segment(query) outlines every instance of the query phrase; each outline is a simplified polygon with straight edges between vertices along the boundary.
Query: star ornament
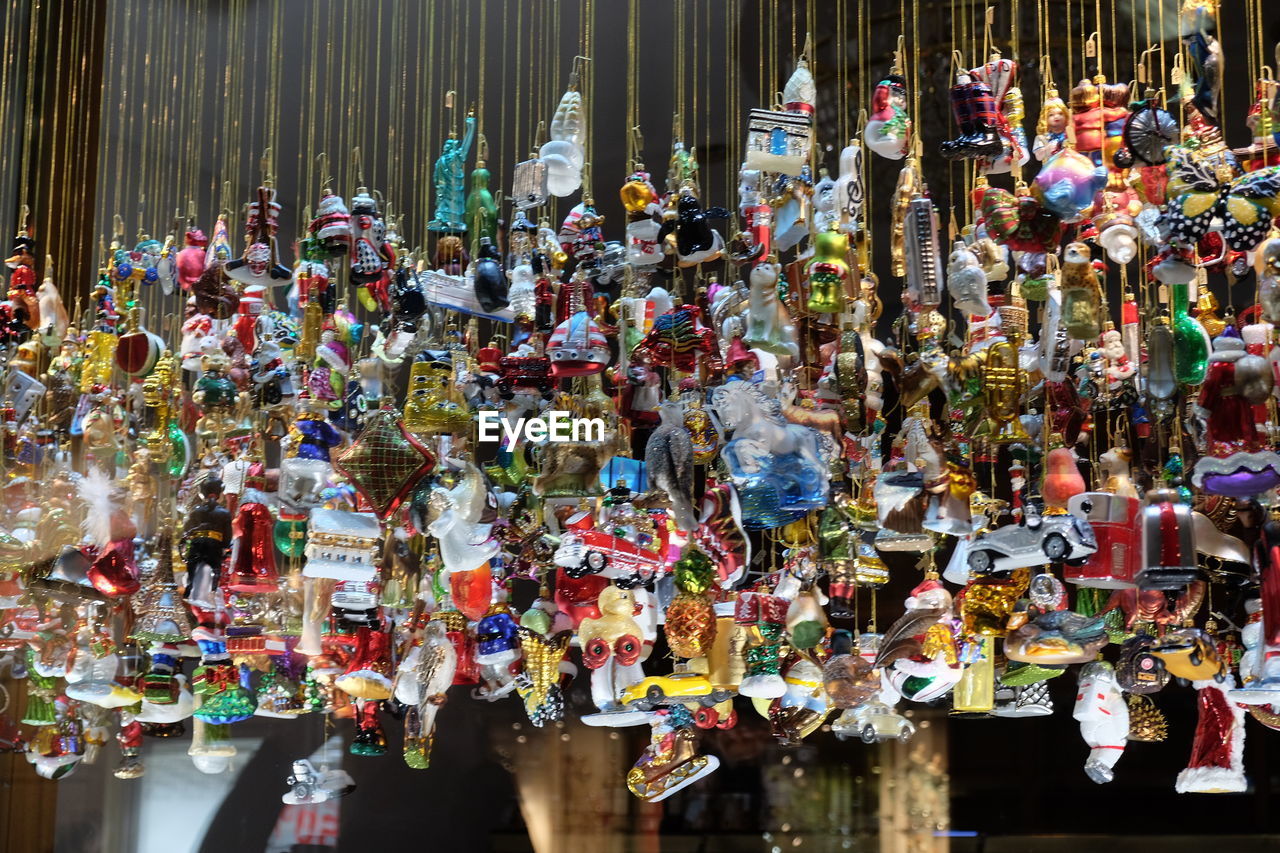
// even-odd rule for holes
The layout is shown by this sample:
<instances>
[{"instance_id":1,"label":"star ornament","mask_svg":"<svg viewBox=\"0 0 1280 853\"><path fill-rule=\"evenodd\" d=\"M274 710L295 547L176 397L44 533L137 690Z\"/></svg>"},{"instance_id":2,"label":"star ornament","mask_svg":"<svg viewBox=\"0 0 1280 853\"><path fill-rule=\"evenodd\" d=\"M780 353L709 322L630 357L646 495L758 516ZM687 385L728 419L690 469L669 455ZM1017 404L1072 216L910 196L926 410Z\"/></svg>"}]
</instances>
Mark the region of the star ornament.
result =
<instances>
[{"instance_id":1,"label":"star ornament","mask_svg":"<svg viewBox=\"0 0 1280 853\"><path fill-rule=\"evenodd\" d=\"M336 459L335 467L371 505L379 518L385 519L395 511L423 477L432 471L436 461L434 455L407 430L394 409L380 409L369 418L365 428L351 446Z\"/></svg>"}]
</instances>

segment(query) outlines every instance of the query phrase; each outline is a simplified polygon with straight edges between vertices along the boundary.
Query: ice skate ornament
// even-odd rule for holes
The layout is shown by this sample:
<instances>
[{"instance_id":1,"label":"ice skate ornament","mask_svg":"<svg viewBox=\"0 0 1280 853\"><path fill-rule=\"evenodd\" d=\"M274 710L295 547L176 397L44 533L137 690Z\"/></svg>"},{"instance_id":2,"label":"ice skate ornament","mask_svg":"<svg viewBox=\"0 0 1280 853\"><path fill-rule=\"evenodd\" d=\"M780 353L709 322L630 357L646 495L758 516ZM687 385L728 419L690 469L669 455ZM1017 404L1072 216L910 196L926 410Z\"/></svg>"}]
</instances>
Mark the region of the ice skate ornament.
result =
<instances>
[{"instance_id":1,"label":"ice skate ornament","mask_svg":"<svg viewBox=\"0 0 1280 853\"><path fill-rule=\"evenodd\" d=\"M778 280L781 273L781 264L765 262L754 266L749 275L750 296L747 314L746 333L743 337L743 343L750 348L759 349L780 357L788 357L797 363L801 359L796 327L787 308L778 296Z\"/></svg>"},{"instance_id":2,"label":"ice skate ornament","mask_svg":"<svg viewBox=\"0 0 1280 853\"><path fill-rule=\"evenodd\" d=\"M1030 152L1022 122L1025 116L1022 94L1017 85L1017 64L1011 60L1001 58L998 52L993 52L988 62L970 72L972 78L986 84L990 87L997 110L995 123L1003 148L1001 153L993 157L980 158L977 165L983 174L1001 174L1011 172L1014 160L1020 167L1026 165L1030 158Z\"/></svg>"},{"instance_id":3,"label":"ice skate ornament","mask_svg":"<svg viewBox=\"0 0 1280 853\"><path fill-rule=\"evenodd\" d=\"M435 215L428 225L428 229L435 232L464 233L467 229L465 218L465 162L469 155L476 134L476 117L468 114L464 121L464 135L460 140L455 131L451 131L434 166L433 178L436 197Z\"/></svg>"},{"instance_id":4,"label":"ice skate ornament","mask_svg":"<svg viewBox=\"0 0 1280 853\"><path fill-rule=\"evenodd\" d=\"M957 72L956 81L950 94L953 113L960 132L955 139L942 142L938 150L947 159L967 159L992 161L1001 156L1004 150L1004 142L998 134L1000 116L991 86L973 71L963 70Z\"/></svg>"},{"instance_id":5,"label":"ice skate ornament","mask_svg":"<svg viewBox=\"0 0 1280 853\"><path fill-rule=\"evenodd\" d=\"M1105 662L1088 663L1082 670L1073 717L1080 722L1081 735L1091 750L1085 765L1085 772L1093 782L1104 784L1114 779L1113 768L1123 753L1129 729L1129 709L1117 684L1112 666Z\"/></svg>"},{"instance_id":6,"label":"ice skate ornament","mask_svg":"<svg viewBox=\"0 0 1280 853\"><path fill-rule=\"evenodd\" d=\"M459 460L449 460L450 465L461 470L459 483L451 489L436 487L432 496L432 503L439 508L439 514L428 526L427 531L439 541L441 559L446 572L468 572L486 565L500 550L500 543L490 535L492 524L482 521L487 501L487 492L482 474L474 464Z\"/></svg>"},{"instance_id":7,"label":"ice skate ornament","mask_svg":"<svg viewBox=\"0 0 1280 853\"><path fill-rule=\"evenodd\" d=\"M256 284L266 286L292 281L292 274L289 268L280 263L276 237L281 206L276 200L276 190L268 182L258 188L255 200L249 204L245 229L247 245L242 257L227 262L224 267L227 277L244 285Z\"/></svg>"}]
</instances>

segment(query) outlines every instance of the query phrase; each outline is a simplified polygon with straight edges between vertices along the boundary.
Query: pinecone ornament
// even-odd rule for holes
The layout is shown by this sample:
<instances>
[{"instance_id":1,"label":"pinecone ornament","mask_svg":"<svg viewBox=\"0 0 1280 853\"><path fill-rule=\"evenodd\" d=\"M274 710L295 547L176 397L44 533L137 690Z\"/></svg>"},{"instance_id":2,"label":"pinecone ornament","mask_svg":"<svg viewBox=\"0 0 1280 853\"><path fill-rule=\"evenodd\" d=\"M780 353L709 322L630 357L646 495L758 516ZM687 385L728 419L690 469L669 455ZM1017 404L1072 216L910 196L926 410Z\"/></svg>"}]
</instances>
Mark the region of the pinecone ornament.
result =
<instances>
[{"instance_id":1,"label":"pinecone ornament","mask_svg":"<svg viewBox=\"0 0 1280 853\"><path fill-rule=\"evenodd\" d=\"M1132 741L1153 742L1164 742L1167 736L1167 721L1164 715L1147 695L1129 694L1128 699L1130 722L1128 739Z\"/></svg>"}]
</instances>

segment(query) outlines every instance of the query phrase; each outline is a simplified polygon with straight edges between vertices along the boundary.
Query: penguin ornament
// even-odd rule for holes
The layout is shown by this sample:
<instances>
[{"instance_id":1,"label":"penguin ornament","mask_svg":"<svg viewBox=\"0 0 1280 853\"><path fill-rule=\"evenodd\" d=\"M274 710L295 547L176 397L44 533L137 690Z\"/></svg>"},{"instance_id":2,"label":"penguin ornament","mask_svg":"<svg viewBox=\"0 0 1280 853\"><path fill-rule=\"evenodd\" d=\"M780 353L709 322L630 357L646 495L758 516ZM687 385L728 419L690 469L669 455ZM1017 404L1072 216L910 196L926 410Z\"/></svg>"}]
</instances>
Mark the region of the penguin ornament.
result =
<instances>
[{"instance_id":1,"label":"penguin ornament","mask_svg":"<svg viewBox=\"0 0 1280 853\"><path fill-rule=\"evenodd\" d=\"M473 279L475 294L481 308L488 312L505 308L510 304L508 296L508 281L499 261L500 253L487 237L481 237L479 243L479 247L473 265Z\"/></svg>"},{"instance_id":2,"label":"penguin ornament","mask_svg":"<svg viewBox=\"0 0 1280 853\"><path fill-rule=\"evenodd\" d=\"M723 219L728 217L728 211L715 206L704 211L691 187L683 187L680 191L674 219L668 217L659 230L659 242L665 241L669 235L674 234L676 252L681 266L691 266L716 260L722 255L725 241L718 231L711 227L710 219Z\"/></svg>"}]
</instances>

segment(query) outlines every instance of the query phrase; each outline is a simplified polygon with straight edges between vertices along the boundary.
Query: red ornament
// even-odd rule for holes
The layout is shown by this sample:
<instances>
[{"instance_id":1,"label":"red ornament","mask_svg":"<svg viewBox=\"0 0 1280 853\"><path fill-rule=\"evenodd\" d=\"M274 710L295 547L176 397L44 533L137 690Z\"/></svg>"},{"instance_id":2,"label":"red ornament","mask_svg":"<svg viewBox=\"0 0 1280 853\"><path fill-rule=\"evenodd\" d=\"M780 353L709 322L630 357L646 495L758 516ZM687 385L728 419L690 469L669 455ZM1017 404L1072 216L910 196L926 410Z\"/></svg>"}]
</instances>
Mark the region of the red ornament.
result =
<instances>
[{"instance_id":1,"label":"red ornament","mask_svg":"<svg viewBox=\"0 0 1280 853\"><path fill-rule=\"evenodd\" d=\"M395 511L420 480L434 468L435 456L407 430L393 409L381 409L371 415L358 439L335 462L335 468L346 477L371 506L379 518L385 519Z\"/></svg>"}]
</instances>

